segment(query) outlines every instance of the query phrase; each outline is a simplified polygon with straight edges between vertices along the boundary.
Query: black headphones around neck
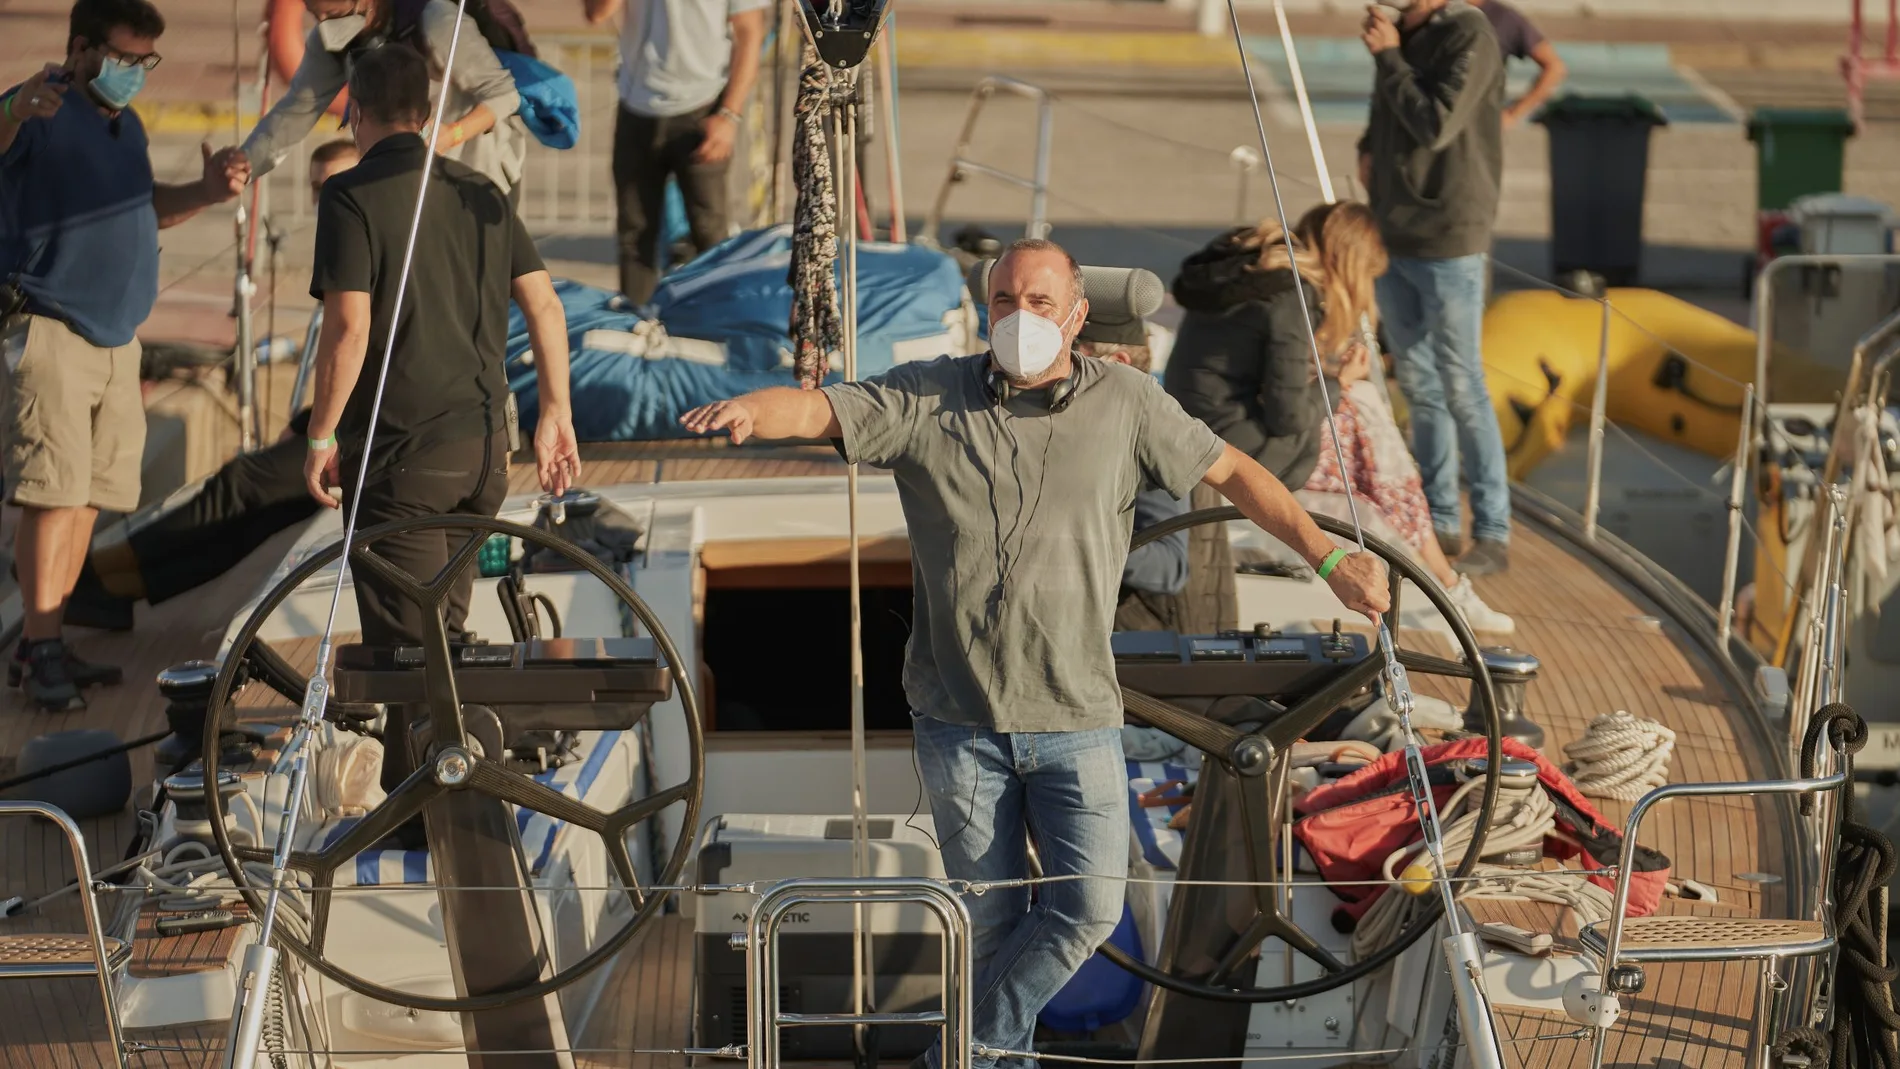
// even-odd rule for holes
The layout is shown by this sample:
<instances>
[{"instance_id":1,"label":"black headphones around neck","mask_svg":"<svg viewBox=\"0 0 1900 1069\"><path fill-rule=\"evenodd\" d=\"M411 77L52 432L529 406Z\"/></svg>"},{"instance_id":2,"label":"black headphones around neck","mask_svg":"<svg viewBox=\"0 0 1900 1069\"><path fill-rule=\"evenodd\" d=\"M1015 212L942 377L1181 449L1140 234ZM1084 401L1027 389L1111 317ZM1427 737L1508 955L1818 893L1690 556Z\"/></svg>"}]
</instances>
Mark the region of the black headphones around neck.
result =
<instances>
[{"instance_id":1,"label":"black headphones around neck","mask_svg":"<svg viewBox=\"0 0 1900 1069\"><path fill-rule=\"evenodd\" d=\"M1063 379L1047 386L1026 389L1015 386L1001 369L991 366L988 370L985 381L987 390L994 404L1001 407L1017 396L1042 389L1048 389L1047 409L1051 414L1061 413L1072 403L1079 389L1079 354L1071 352L1071 371Z\"/></svg>"}]
</instances>

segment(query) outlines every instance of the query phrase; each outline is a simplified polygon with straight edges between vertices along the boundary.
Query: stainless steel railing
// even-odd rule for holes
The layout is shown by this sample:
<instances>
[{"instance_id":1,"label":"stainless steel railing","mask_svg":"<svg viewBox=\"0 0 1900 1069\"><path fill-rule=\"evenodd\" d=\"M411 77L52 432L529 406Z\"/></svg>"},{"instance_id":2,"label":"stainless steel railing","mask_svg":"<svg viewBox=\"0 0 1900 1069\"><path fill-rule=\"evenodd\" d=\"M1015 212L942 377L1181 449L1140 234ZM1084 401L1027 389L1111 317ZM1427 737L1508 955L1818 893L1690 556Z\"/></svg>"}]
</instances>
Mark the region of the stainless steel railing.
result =
<instances>
[{"instance_id":1,"label":"stainless steel railing","mask_svg":"<svg viewBox=\"0 0 1900 1069\"><path fill-rule=\"evenodd\" d=\"M973 1056L971 919L959 895L950 885L936 880L906 877L787 879L767 887L749 918L743 948L747 953L748 1016L747 1051L748 1069L779 1069L781 1028L872 1024L935 1025L942 1029L944 1069L970 1069ZM943 930L942 972L943 1004L938 1011L866 1013L789 1013L781 1010L778 935L786 915L799 906L825 903L844 904L919 903L934 912Z\"/></svg>"},{"instance_id":2,"label":"stainless steel railing","mask_svg":"<svg viewBox=\"0 0 1900 1069\"><path fill-rule=\"evenodd\" d=\"M973 90L970 105L943 183L920 232L923 239L935 241L952 191L968 174L977 174L1027 190L1030 194L1029 218L1023 235L1029 238L1045 238L1049 232L1048 215L1049 181L1053 143L1053 111L1051 96L1040 87L1008 77L992 75L982 79ZM969 158L970 146L977 121L985 106L999 91L1027 98L1036 104L1037 133L1032 175L1024 177Z\"/></svg>"}]
</instances>

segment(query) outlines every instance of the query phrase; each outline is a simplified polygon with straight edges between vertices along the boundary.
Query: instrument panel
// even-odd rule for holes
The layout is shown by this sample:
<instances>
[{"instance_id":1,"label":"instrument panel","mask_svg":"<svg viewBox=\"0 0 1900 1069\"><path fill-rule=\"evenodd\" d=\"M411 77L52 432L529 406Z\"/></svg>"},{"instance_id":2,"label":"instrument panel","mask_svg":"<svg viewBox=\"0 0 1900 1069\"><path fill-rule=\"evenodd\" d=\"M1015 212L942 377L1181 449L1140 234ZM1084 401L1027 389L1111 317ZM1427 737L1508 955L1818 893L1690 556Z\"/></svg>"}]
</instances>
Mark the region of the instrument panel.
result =
<instances>
[{"instance_id":1,"label":"instrument panel","mask_svg":"<svg viewBox=\"0 0 1900 1069\"><path fill-rule=\"evenodd\" d=\"M1336 623L1333 632L1288 634L1263 628L1247 631L1228 631L1215 635L1186 635L1161 631L1118 632L1110 639L1120 685L1158 698L1248 696L1267 698L1307 692L1327 681L1341 669L1364 659L1371 651L1364 635L1341 631Z\"/></svg>"},{"instance_id":2,"label":"instrument panel","mask_svg":"<svg viewBox=\"0 0 1900 1069\"><path fill-rule=\"evenodd\" d=\"M630 638L559 638L508 644L451 646L457 696L463 704L491 706L516 730L612 730L630 728L650 706L672 695L671 673L651 637ZM426 701L423 650L419 647L378 647L350 643L337 649L333 697L343 703L413 703Z\"/></svg>"}]
</instances>

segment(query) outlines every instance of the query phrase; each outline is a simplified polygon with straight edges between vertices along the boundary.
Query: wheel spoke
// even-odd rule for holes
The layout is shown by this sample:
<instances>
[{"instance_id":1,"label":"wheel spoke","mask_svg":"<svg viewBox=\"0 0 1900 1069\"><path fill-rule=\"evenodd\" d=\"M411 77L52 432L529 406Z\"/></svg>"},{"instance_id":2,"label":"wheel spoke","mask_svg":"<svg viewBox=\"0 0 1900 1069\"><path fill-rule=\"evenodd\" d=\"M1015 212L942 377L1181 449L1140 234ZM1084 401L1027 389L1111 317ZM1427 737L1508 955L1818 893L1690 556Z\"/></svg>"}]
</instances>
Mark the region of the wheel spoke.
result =
<instances>
[{"instance_id":1,"label":"wheel spoke","mask_svg":"<svg viewBox=\"0 0 1900 1069\"><path fill-rule=\"evenodd\" d=\"M319 867L309 870L319 875L332 870L380 842L421 811L427 802L442 792L443 788L433 779L433 766L425 764L413 772L379 805L312 857Z\"/></svg>"},{"instance_id":2,"label":"wheel spoke","mask_svg":"<svg viewBox=\"0 0 1900 1069\"><path fill-rule=\"evenodd\" d=\"M1209 982L1217 984L1231 984L1233 971L1254 955L1264 940L1273 934L1273 918L1263 913L1256 913L1248 928L1236 936L1216 964L1209 978Z\"/></svg>"},{"instance_id":3,"label":"wheel spoke","mask_svg":"<svg viewBox=\"0 0 1900 1069\"><path fill-rule=\"evenodd\" d=\"M1147 724L1159 729L1217 759L1225 759L1244 735L1234 728L1123 686L1121 690L1126 712Z\"/></svg>"},{"instance_id":4,"label":"wheel spoke","mask_svg":"<svg viewBox=\"0 0 1900 1069\"><path fill-rule=\"evenodd\" d=\"M426 607L430 604L426 590L414 576L406 570L392 563L365 544L352 547L350 556L352 570L360 568L386 582L419 605Z\"/></svg>"},{"instance_id":5,"label":"wheel spoke","mask_svg":"<svg viewBox=\"0 0 1900 1069\"><path fill-rule=\"evenodd\" d=\"M1272 934L1277 935L1292 948L1330 973L1343 972L1346 966L1322 946L1300 927L1285 919L1275 916L1276 928Z\"/></svg>"},{"instance_id":6,"label":"wheel spoke","mask_svg":"<svg viewBox=\"0 0 1900 1069\"><path fill-rule=\"evenodd\" d=\"M1388 588L1390 605L1384 618L1388 621L1388 630L1395 634L1399 626L1402 594L1405 578L1401 572L1388 566Z\"/></svg>"},{"instance_id":7,"label":"wheel spoke","mask_svg":"<svg viewBox=\"0 0 1900 1069\"><path fill-rule=\"evenodd\" d=\"M625 830L603 832L603 841L608 858L614 869L616 875L637 908L645 905L646 896L624 839Z\"/></svg>"},{"instance_id":8,"label":"wheel spoke","mask_svg":"<svg viewBox=\"0 0 1900 1069\"><path fill-rule=\"evenodd\" d=\"M657 815L666 809L686 799L691 793L691 783L682 783L650 795L631 804L612 814L609 824L623 831Z\"/></svg>"},{"instance_id":9,"label":"wheel spoke","mask_svg":"<svg viewBox=\"0 0 1900 1069\"><path fill-rule=\"evenodd\" d=\"M477 761L469 784L472 789L563 822L575 825L597 833L605 833L610 825L610 816L529 777L512 772L493 760L484 759Z\"/></svg>"},{"instance_id":10,"label":"wheel spoke","mask_svg":"<svg viewBox=\"0 0 1900 1069\"><path fill-rule=\"evenodd\" d=\"M1424 674L1468 679L1473 678L1473 671L1468 663L1400 648L1397 652L1397 658L1401 664L1409 670Z\"/></svg>"},{"instance_id":11,"label":"wheel spoke","mask_svg":"<svg viewBox=\"0 0 1900 1069\"><path fill-rule=\"evenodd\" d=\"M432 580L427 588L429 596L440 603L461 577L477 561L481 548L488 540L489 532L479 529L471 532L470 538L443 567Z\"/></svg>"},{"instance_id":12,"label":"wheel spoke","mask_svg":"<svg viewBox=\"0 0 1900 1069\"><path fill-rule=\"evenodd\" d=\"M1382 667L1382 660L1375 654L1366 657L1343 672L1265 727L1263 734L1276 752L1283 752L1315 728L1349 697L1376 679Z\"/></svg>"}]
</instances>

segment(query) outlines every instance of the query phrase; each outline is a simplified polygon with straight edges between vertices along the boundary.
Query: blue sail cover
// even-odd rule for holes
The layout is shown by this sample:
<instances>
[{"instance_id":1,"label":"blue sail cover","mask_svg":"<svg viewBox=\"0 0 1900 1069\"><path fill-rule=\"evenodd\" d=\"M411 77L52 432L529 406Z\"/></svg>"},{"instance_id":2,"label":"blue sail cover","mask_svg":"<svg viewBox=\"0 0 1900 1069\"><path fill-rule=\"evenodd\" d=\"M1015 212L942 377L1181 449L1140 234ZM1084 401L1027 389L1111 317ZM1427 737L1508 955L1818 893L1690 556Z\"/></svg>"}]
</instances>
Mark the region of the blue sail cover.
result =
<instances>
[{"instance_id":1,"label":"blue sail cover","mask_svg":"<svg viewBox=\"0 0 1900 1069\"><path fill-rule=\"evenodd\" d=\"M667 277L647 307L636 311L610 291L563 280L555 284L566 313L571 353L575 430L582 441L628 441L685 436L676 421L689 408L771 385L792 385L788 326L793 295L787 282L791 227L781 226L737 235ZM947 254L915 246L865 242L859 246L859 375L868 378L902 361L967 351L973 333L960 269ZM523 430L531 433L538 414L536 371L525 355L530 345L519 310L511 307L507 370L511 389L517 394ZM654 319L664 328L664 339L653 328Z\"/></svg>"}]
</instances>

